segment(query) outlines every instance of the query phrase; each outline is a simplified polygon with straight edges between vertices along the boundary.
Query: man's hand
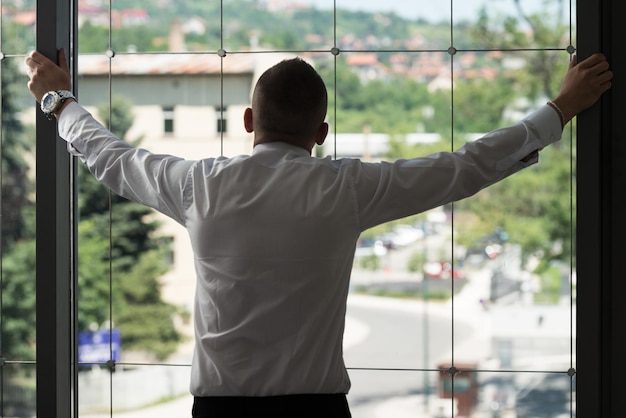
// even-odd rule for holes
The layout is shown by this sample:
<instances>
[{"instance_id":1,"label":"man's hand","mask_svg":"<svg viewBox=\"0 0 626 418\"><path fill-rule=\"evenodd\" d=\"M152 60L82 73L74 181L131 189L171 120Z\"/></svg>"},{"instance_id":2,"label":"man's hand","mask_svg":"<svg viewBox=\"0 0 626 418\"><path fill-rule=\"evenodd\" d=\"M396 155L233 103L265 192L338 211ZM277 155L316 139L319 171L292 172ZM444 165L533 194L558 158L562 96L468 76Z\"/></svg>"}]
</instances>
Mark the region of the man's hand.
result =
<instances>
[{"instance_id":1,"label":"man's hand","mask_svg":"<svg viewBox=\"0 0 626 418\"><path fill-rule=\"evenodd\" d=\"M609 65L604 55L597 53L578 63L575 54L571 59L568 70L564 78L558 95L553 101L563 113L564 123L566 123L579 113L593 105L600 97L605 92L611 87L611 82L613 74L609 69Z\"/></svg>"},{"instance_id":2,"label":"man's hand","mask_svg":"<svg viewBox=\"0 0 626 418\"><path fill-rule=\"evenodd\" d=\"M42 54L37 51L31 52L25 60L27 67L27 73L30 79L28 83L28 87L35 100L40 103L43 96L46 92L54 90L71 90L71 78L69 69L64 50L60 49L57 57L59 65L56 64Z\"/></svg>"}]
</instances>

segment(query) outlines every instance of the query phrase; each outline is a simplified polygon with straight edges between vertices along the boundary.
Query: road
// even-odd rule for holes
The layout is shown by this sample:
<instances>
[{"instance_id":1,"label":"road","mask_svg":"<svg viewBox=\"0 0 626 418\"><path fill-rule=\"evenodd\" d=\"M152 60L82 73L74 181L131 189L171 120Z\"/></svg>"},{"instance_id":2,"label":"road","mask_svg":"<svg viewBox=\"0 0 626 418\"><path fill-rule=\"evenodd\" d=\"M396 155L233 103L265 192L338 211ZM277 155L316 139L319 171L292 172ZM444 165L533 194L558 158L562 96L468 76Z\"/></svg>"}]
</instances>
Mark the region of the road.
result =
<instances>
[{"instance_id":1,"label":"road","mask_svg":"<svg viewBox=\"0 0 626 418\"><path fill-rule=\"evenodd\" d=\"M367 325L368 333L359 343L348 348L345 353L346 364L353 384L348 399L354 417L363 418L381 418L381 409L392 400L418 395L423 398L425 385L431 395L436 393L438 372L425 372L420 370L436 368L438 362L445 360L450 361L452 332L449 308L444 304L429 304L426 308L418 301L393 301L354 296L349 299L348 319ZM457 321L454 330L455 344L461 344L474 335L474 328L466 323ZM424 330L427 330L427 344L424 343ZM417 411L411 411L414 416Z\"/></svg>"}]
</instances>

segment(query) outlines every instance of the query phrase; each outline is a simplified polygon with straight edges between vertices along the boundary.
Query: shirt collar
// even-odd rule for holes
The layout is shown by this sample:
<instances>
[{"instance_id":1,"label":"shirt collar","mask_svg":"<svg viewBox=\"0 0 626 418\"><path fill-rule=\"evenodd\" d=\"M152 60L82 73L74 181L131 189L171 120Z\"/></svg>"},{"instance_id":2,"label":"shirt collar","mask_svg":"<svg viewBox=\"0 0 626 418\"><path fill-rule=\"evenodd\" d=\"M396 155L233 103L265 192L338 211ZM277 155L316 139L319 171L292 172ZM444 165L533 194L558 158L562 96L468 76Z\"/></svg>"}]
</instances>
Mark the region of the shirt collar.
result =
<instances>
[{"instance_id":1,"label":"shirt collar","mask_svg":"<svg viewBox=\"0 0 626 418\"><path fill-rule=\"evenodd\" d=\"M274 152L279 151L283 153L291 153L296 154L302 156L306 156L311 157L311 155L308 151L303 148L296 146L283 142L269 142L265 143L257 144L253 149L253 155L266 152Z\"/></svg>"}]
</instances>

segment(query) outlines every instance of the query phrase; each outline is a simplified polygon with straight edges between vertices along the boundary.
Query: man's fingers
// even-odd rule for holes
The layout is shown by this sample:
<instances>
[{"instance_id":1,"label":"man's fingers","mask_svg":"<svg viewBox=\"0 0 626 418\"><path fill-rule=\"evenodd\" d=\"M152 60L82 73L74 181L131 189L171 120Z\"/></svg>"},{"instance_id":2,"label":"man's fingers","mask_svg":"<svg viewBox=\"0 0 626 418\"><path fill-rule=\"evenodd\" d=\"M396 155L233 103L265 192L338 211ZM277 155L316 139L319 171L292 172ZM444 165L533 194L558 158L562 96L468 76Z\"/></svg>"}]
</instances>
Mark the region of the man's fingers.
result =
<instances>
[{"instance_id":1,"label":"man's fingers","mask_svg":"<svg viewBox=\"0 0 626 418\"><path fill-rule=\"evenodd\" d=\"M596 84L603 85L607 83L610 87L610 82L613 77L613 72L609 68L608 62L602 62L593 67L591 70L592 77L596 77Z\"/></svg>"},{"instance_id":2,"label":"man's fingers","mask_svg":"<svg viewBox=\"0 0 626 418\"><path fill-rule=\"evenodd\" d=\"M613 74L612 71L604 71L598 76L600 80L600 82L604 82L609 81L613 78Z\"/></svg>"},{"instance_id":3,"label":"man's fingers","mask_svg":"<svg viewBox=\"0 0 626 418\"><path fill-rule=\"evenodd\" d=\"M601 63L606 63L608 67L608 64L604 55L600 53L596 53L579 63L583 69L584 68L590 68Z\"/></svg>"},{"instance_id":4,"label":"man's fingers","mask_svg":"<svg viewBox=\"0 0 626 418\"><path fill-rule=\"evenodd\" d=\"M36 59L34 55L34 53L30 53L25 60L26 65L30 68L33 69L38 65L40 64Z\"/></svg>"},{"instance_id":5,"label":"man's fingers","mask_svg":"<svg viewBox=\"0 0 626 418\"><path fill-rule=\"evenodd\" d=\"M42 54L36 50L32 52L31 51L30 57L33 62L37 65L42 65L47 58Z\"/></svg>"},{"instance_id":6,"label":"man's fingers","mask_svg":"<svg viewBox=\"0 0 626 418\"><path fill-rule=\"evenodd\" d=\"M69 72L69 68L65 54L65 52L64 48L60 48L58 52L57 57L59 67L66 72Z\"/></svg>"},{"instance_id":7,"label":"man's fingers","mask_svg":"<svg viewBox=\"0 0 626 418\"><path fill-rule=\"evenodd\" d=\"M599 78L599 84L602 89L603 92L607 90L612 86L612 81L611 83L612 77L612 73L608 72L602 74Z\"/></svg>"}]
</instances>

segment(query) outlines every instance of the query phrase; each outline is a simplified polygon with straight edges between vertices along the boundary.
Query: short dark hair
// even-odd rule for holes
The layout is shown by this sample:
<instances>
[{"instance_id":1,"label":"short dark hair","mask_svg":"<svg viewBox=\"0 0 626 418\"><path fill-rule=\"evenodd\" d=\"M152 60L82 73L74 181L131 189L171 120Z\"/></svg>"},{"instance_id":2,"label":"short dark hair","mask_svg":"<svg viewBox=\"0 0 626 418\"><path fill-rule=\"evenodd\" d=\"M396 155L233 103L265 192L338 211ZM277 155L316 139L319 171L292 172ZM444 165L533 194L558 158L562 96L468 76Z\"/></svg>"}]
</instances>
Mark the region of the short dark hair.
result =
<instances>
[{"instance_id":1,"label":"short dark hair","mask_svg":"<svg viewBox=\"0 0 626 418\"><path fill-rule=\"evenodd\" d=\"M265 71L258 80L253 93L252 106L254 113L254 119L255 129L270 133L273 132L292 135L308 136L315 133L326 117L328 100L326 87L321 77L311 65L300 58L295 58L282 61Z\"/></svg>"}]
</instances>

